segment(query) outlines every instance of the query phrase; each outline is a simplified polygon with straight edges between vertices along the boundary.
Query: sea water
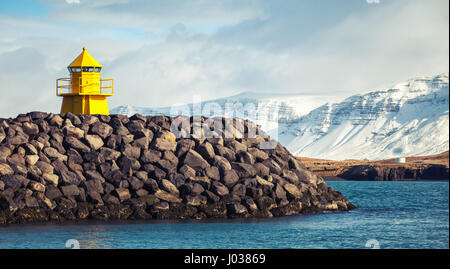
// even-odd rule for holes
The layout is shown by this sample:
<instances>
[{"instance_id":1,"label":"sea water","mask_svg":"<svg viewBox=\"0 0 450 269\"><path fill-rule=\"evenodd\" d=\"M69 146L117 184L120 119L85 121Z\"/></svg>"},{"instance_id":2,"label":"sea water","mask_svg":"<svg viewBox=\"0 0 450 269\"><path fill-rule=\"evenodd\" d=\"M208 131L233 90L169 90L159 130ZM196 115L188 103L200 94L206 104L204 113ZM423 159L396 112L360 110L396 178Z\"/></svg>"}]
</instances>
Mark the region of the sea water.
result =
<instances>
[{"instance_id":1,"label":"sea water","mask_svg":"<svg viewBox=\"0 0 450 269\"><path fill-rule=\"evenodd\" d=\"M354 181L332 181L327 183L335 189L340 191L359 208L346 212L311 214L268 219L252 219L201 221L159 221L87 222L64 224L37 224L0 226L0 248L65 248L75 241L82 248L242 248L301 248L324 248L328 249L347 248L449 248L449 182L376 182Z\"/></svg>"}]
</instances>

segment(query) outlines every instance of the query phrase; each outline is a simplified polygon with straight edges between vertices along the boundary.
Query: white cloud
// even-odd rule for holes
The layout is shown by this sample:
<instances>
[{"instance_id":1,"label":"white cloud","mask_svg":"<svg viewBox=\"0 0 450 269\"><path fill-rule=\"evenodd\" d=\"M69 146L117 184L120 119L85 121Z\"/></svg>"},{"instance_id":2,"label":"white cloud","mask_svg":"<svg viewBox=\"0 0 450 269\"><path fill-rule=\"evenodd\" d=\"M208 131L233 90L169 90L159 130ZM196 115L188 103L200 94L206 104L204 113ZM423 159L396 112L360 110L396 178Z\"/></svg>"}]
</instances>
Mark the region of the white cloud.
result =
<instances>
[{"instance_id":1,"label":"white cloud","mask_svg":"<svg viewBox=\"0 0 450 269\"><path fill-rule=\"evenodd\" d=\"M45 56L34 48L22 48L11 52L7 52L0 54L1 63L0 66L0 79L1 83L0 88L0 113L1 117L12 116L34 110L53 111L58 110L56 101L54 95L54 81L48 80L48 71L45 67L46 61Z\"/></svg>"},{"instance_id":2,"label":"white cloud","mask_svg":"<svg viewBox=\"0 0 450 269\"><path fill-rule=\"evenodd\" d=\"M43 0L50 6L56 8L50 15L52 19L67 21L65 22L124 27L166 27L180 22L194 24L220 24L220 25L237 23L241 21L263 15L261 8L260 10L259 0L249 0L245 1L233 0L216 1L202 0L192 0L188 1L172 0L100 0L84 1L77 5L61 5L59 1L53 0Z\"/></svg>"},{"instance_id":3,"label":"white cloud","mask_svg":"<svg viewBox=\"0 0 450 269\"><path fill-rule=\"evenodd\" d=\"M80 0L65 0L67 4L80 4Z\"/></svg>"},{"instance_id":4,"label":"white cloud","mask_svg":"<svg viewBox=\"0 0 450 269\"><path fill-rule=\"evenodd\" d=\"M267 1L225 1L221 2L199 1L189 2L163 1L81 1L79 5L60 6L61 2L46 0L55 9L49 20L18 19L0 15L0 23L6 27L0 28L0 91L3 97L0 101L0 116L12 116L29 110L42 110L58 112L60 101L54 95L55 78L68 75L65 68L79 53L82 46L87 46L89 51L104 67L101 75L115 78L116 95L110 99L110 106L129 104L143 106L164 106L179 102L191 102L193 94L201 94L203 100L231 95L245 90L287 93L301 92L328 93L341 90L353 93L416 76L449 72L448 1L384 1L376 5L369 5L363 1L344 2L324 1L331 6L294 1L273 2ZM60 20L61 24L55 24L53 20ZM58 12L68 18L58 17ZM14 94L7 95L14 88ZM78 20L83 24L73 24Z\"/></svg>"}]
</instances>

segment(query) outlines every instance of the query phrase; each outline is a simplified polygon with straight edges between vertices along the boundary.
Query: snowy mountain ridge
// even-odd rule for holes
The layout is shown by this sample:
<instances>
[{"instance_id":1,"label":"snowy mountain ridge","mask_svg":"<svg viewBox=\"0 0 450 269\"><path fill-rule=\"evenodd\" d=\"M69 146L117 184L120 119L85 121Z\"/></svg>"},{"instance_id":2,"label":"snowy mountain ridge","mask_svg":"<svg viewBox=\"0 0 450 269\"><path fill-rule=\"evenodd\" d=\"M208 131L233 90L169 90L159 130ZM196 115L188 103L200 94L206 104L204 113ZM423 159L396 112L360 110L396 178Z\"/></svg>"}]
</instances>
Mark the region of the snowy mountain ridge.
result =
<instances>
[{"instance_id":1,"label":"snowy mountain ridge","mask_svg":"<svg viewBox=\"0 0 450 269\"><path fill-rule=\"evenodd\" d=\"M448 111L449 101L448 74L443 74L438 76L413 79L396 85L388 89L352 96L339 103L327 104L320 107L280 128L279 132L280 140L292 153L300 156L336 159L382 159L403 156L425 155L439 153L449 149L449 122Z\"/></svg>"},{"instance_id":2,"label":"snowy mountain ridge","mask_svg":"<svg viewBox=\"0 0 450 269\"><path fill-rule=\"evenodd\" d=\"M253 104L257 111L256 117L248 117L249 119L254 120L269 118L269 120L273 120L266 114L277 112L279 116L277 120L282 122L296 119L307 114L312 110L324 104L328 100L344 99L343 97L335 96L313 95L293 95L265 94L246 91L237 95L224 98L205 101L201 102L202 112L201 114L207 116L219 115L221 116L225 114L227 105L234 105L238 103L245 105L249 104ZM138 107L127 105L115 107L111 110L111 114L123 114L131 116L136 113L144 115L166 115L177 116L182 109L181 106L165 107ZM219 104L222 113L212 113L205 111L209 104ZM194 114L195 104L188 104L188 115ZM239 111L231 110L235 114L239 114Z\"/></svg>"},{"instance_id":3,"label":"snowy mountain ridge","mask_svg":"<svg viewBox=\"0 0 450 269\"><path fill-rule=\"evenodd\" d=\"M204 109L207 104L218 104L222 109L222 115L226 116L226 106L233 103L253 104L257 113L243 116L259 124L293 153L298 156L331 159L381 159L404 156L426 155L440 153L449 149L449 100L448 73L435 76L415 78L395 85L384 90L378 90L351 96L345 99L339 96L260 94L248 92L227 98L201 102L202 112L205 116L221 115L221 113L209 113ZM128 106L120 106L110 112L130 115L137 113L145 115L176 115L170 107L160 108L143 108ZM194 104L189 104L190 111L182 114L192 114Z\"/></svg>"}]
</instances>

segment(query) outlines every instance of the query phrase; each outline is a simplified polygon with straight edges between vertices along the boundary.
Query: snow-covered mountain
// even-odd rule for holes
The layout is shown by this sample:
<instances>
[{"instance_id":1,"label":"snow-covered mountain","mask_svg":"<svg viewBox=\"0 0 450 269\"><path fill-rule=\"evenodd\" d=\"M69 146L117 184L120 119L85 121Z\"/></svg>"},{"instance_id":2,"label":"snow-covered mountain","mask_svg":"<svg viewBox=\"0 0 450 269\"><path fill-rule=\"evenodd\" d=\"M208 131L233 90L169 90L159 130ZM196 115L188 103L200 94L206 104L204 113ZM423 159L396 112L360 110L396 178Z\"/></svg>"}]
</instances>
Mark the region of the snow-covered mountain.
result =
<instances>
[{"instance_id":1,"label":"snow-covered mountain","mask_svg":"<svg viewBox=\"0 0 450 269\"><path fill-rule=\"evenodd\" d=\"M293 154L301 156L337 159L381 159L402 156L424 155L440 153L449 149L449 97L448 74L431 77L416 78L396 85L388 89L352 96L339 103L327 104L313 110L309 114L282 126L280 130L280 142L286 146Z\"/></svg>"},{"instance_id":2,"label":"snow-covered mountain","mask_svg":"<svg viewBox=\"0 0 450 269\"><path fill-rule=\"evenodd\" d=\"M437 76L412 79L385 89L352 96L345 99L338 96L288 95L245 93L227 98L202 102L199 111L206 116L219 115L248 118L259 124L293 153L298 156L334 159L381 159L402 156L424 155L439 153L449 149L449 97L448 74L442 74ZM180 108L140 108L128 106L114 108L110 113L154 115L158 114L175 115L180 114ZM191 104L181 113L191 115L196 106ZM244 110L235 104L243 104L245 109L253 106L254 110L247 109L251 113L241 114ZM213 114L207 109L216 106L216 110Z\"/></svg>"},{"instance_id":3,"label":"snow-covered mountain","mask_svg":"<svg viewBox=\"0 0 450 269\"><path fill-rule=\"evenodd\" d=\"M335 95L331 96L307 94L296 95L290 94L281 95L279 94L269 94L249 92L244 92L237 95L219 99L204 101L200 103L188 104L187 107L176 105L169 107L163 107L151 108L147 107L121 106L113 108L110 112L112 114L122 114L130 116L136 113L144 115L169 115L173 116L182 115L193 115L216 116L237 117L251 120L262 126L265 131L275 139L278 135L278 129L281 124L288 124L306 115L312 110L321 106L329 100L343 100L344 96Z\"/></svg>"},{"instance_id":4,"label":"snow-covered mountain","mask_svg":"<svg viewBox=\"0 0 450 269\"><path fill-rule=\"evenodd\" d=\"M273 94L249 92L244 92L237 95L224 98L205 101L194 104L188 104L188 109L187 114L192 115L197 105L201 105L201 114L206 116L219 115L224 115L230 112L236 115L240 113L238 104L242 104L245 107L252 107L256 108L256 116L250 115L249 119L256 120L270 118L268 115L276 112L278 116L278 120L281 122L291 121L307 114L314 109L319 107L329 100L343 100L344 96L330 95L323 95L303 94L299 95L289 94ZM185 109L181 106L176 105L169 107L138 107L127 105L113 108L110 112L113 114L120 113L118 114L131 115L138 113L144 115L177 115ZM213 109L210 110L211 104L218 105L220 108L219 113L214 113ZM226 108L231 105L231 109ZM250 104L253 106L248 106Z\"/></svg>"}]
</instances>

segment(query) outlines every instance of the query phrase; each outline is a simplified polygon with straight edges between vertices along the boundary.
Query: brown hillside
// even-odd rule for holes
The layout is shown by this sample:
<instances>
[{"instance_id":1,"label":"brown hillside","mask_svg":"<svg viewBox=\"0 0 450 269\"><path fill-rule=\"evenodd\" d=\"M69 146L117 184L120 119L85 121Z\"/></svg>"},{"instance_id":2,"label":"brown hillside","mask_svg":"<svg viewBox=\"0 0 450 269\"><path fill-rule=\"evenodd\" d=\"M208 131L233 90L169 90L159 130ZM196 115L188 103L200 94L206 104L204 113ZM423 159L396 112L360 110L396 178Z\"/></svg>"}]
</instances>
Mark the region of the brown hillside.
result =
<instances>
[{"instance_id":1,"label":"brown hillside","mask_svg":"<svg viewBox=\"0 0 450 269\"><path fill-rule=\"evenodd\" d=\"M377 160L347 160L339 161L313 158L297 157L308 169L324 177L341 177L356 167L369 167L380 170L379 171L388 169L391 174L388 180L393 180L406 179L404 178L395 178L399 176L397 172L392 173L393 170L401 171L400 175L405 173L414 174L417 178L413 179L420 179L424 177L423 172L429 170L433 170L433 175L437 176L441 179L448 179L449 157L449 151L447 151L442 153L433 155L409 157L406 158L406 163L396 163L395 159ZM440 171L436 175L436 168ZM360 176L365 177L365 174Z\"/></svg>"}]
</instances>

